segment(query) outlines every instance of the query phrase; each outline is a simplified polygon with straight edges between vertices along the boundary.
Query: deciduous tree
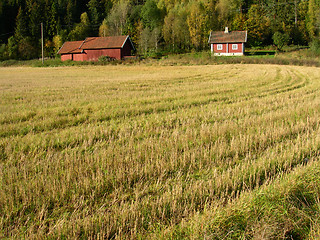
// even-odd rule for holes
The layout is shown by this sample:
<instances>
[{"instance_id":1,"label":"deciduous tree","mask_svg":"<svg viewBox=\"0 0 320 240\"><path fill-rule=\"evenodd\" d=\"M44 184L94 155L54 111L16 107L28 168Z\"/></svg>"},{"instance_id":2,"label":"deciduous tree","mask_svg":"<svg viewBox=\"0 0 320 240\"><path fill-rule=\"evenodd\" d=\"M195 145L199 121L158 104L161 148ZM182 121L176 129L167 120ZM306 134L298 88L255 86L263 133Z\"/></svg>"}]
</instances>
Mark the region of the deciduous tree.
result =
<instances>
[{"instance_id":1,"label":"deciduous tree","mask_svg":"<svg viewBox=\"0 0 320 240\"><path fill-rule=\"evenodd\" d=\"M118 35L122 35L124 32L125 27L127 19L127 16L129 12L130 8L130 2L127 0L121 0L116 4L114 5L109 14L107 19L108 21L109 34L114 36Z\"/></svg>"},{"instance_id":2,"label":"deciduous tree","mask_svg":"<svg viewBox=\"0 0 320 240\"><path fill-rule=\"evenodd\" d=\"M189 14L187 18L187 22L189 30L191 42L196 49L200 49L204 47L204 45L207 41L208 35L209 30L206 28L208 19L204 6L201 2L195 1L193 1L190 6L190 10Z\"/></svg>"}]
</instances>

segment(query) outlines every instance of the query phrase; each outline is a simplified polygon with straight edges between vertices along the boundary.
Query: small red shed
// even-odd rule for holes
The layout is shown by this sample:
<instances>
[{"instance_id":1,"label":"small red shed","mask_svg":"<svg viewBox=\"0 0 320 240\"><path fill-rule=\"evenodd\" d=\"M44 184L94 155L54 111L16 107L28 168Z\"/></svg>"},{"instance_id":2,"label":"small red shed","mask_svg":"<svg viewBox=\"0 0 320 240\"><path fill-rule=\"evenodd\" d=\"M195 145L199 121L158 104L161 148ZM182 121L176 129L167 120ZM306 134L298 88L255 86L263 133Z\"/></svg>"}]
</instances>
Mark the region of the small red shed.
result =
<instances>
[{"instance_id":1,"label":"small red shed","mask_svg":"<svg viewBox=\"0 0 320 240\"><path fill-rule=\"evenodd\" d=\"M61 56L62 61L68 60L81 61L96 61L102 56L107 56L119 60L127 56L131 56L134 47L131 40L129 36L110 36L108 37L89 37L82 41L75 41L65 42L58 52Z\"/></svg>"},{"instance_id":2,"label":"small red shed","mask_svg":"<svg viewBox=\"0 0 320 240\"><path fill-rule=\"evenodd\" d=\"M244 55L244 50L245 48L244 43L247 42L247 31L229 31L227 26L224 31L211 31L208 43L210 44L211 48L211 52L216 56L239 56Z\"/></svg>"}]
</instances>

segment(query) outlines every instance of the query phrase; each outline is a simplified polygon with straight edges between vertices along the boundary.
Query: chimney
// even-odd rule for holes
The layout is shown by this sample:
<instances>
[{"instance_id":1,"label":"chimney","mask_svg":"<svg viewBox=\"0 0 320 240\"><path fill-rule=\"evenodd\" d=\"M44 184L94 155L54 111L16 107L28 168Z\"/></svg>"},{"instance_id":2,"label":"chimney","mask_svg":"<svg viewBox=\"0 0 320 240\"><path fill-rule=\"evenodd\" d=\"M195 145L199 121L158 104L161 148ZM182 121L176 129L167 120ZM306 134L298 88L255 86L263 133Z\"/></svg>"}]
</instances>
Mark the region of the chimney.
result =
<instances>
[{"instance_id":1,"label":"chimney","mask_svg":"<svg viewBox=\"0 0 320 240\"><path fill-rule=\"evenodd\" d=\"M228 27L225 27L225 29L224 33L229 33Z\"/></svg>"}]
</instances>

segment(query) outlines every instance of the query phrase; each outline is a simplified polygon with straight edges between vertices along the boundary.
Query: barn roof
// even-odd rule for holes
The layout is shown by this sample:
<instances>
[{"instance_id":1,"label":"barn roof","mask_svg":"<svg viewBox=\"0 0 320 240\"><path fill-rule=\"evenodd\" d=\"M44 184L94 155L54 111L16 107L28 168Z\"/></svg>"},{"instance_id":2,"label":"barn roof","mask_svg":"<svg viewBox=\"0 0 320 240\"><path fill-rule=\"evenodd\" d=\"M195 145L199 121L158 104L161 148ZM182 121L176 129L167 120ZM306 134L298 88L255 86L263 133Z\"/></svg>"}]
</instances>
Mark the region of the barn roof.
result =
<instances>
[{"instance_id":1,"label":"barn roof","mask_svg":"<svg viewBox=\"0 0 320 240\"><path fill-rule=\"evenodd\" d=\"M207 42L212 43L242 43L247 42L247 31L212 31L210 34L209 41Z\"/></svg>"},{"instance_id":2,"label":"barn roof","mask_svg":"<svg viewBox=\"0 0 320 240\"><path fill-rule=\"evenodd\" d=\"M79 47L80 47L80 45L84 42L82 41L74 41L70 42L65 42L58 52L59 54L68 53L80 53L81 51Z\"/></svg>"},{"instance_id":3,"label":"barn roof","mask_svg":"<svg viewBox=\"0 0 320 240\"><path fill-rule=\"evenodd\" d=\"M106 49L123 48L123 47L127 40L131 45L134 50L134 47L131 41L129 36L110 36L108 37L89 37L87 38L83 41L79 41L65 42L58 52L58 54L79 53L80 53L84 50L91 49Z\"/></svg>"}]
</instances>

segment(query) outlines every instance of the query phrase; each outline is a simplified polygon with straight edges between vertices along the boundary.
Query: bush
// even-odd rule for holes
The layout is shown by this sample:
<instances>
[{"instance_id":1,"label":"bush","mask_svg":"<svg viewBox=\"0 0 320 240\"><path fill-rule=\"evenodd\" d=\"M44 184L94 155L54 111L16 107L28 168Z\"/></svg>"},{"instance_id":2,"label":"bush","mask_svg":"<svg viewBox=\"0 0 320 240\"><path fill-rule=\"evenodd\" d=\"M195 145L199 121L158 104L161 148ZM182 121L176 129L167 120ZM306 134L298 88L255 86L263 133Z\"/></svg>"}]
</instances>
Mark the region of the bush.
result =
<instances>
[{"instance_id":1,"label":"bush","mask_svg":"<svg viewBox=\"0 0 320 240\"><path fill-rule=\"evenodd\" d=\"M310 50L312 54L316 56L320 56L320 39L315 38L315 39L312 40L309 45L310 46Z\"/></svg>"},{"instance_id":2,"label":"bush","mask_svg":"<svg viewBox=\"0 0 320 240\"><path fill-rule=\"evenodd\" d=\"M6 58L6 45L5 44L1 44L0 47L0 60L5 60Z\"/></svg>"},{"instance_id":3,"label":"bush","mask_svg":"<svg viewBox=\"0 0 320 240\"><path fill-rule=\"evenodd\" d=\"M275 32L272 38L275 45L277 46L278 50L282 50L283 47L288 44L288 43L290 39L289 35L285 33L277 32Z\"/></svg>"},{"instance_id":4,"label":"bush","mask_svg":"<svg viewBox=\"0 0 320 240\"><path fill-rule=\"evenodd\" d=\"M107 62L114 61L114 58L107 56L100 56L98 59L99 62Z\"/></svg>"}]
</instances>

